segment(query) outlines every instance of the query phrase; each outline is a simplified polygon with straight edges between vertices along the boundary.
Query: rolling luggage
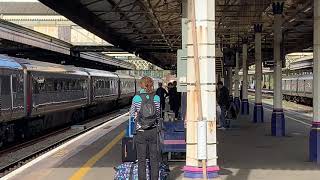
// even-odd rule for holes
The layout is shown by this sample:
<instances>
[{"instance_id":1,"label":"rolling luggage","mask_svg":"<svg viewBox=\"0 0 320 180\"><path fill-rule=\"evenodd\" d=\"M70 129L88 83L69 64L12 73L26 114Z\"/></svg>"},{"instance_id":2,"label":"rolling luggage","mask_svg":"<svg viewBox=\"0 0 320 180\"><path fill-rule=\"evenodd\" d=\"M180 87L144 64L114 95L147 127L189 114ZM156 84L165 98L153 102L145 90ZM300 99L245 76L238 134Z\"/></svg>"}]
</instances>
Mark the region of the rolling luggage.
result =
<instances>
[{"instance_id":1,"label":"rolling luggage","mask_svg":"<svg viewBox=\"0 0 320 180\"><path fill-rule=\"evenodd\" d=\"M117 167L114 168L116 172L115 177L114 175L114 180L138 180L138 163L134 162L126 162L124 163L123 163ZM159 180L166 180L168 179L170 170L169 169L167 165L161 163L159 169ZM147 180L150 180L149 173L150 172L149 163L147 159L146 172L147 176Z\"/></svg>"},{"instance_id":2,"label":"rolling luggage","mask_svg":"<svg viewBox=\"0 0 320 180\"><path fill-rule=\"evenodd\" d=\"M131 137L124 137L122 140L122 162L135 162L137 159L137 154L133 138Z\"/></svg>"}]
</instances>

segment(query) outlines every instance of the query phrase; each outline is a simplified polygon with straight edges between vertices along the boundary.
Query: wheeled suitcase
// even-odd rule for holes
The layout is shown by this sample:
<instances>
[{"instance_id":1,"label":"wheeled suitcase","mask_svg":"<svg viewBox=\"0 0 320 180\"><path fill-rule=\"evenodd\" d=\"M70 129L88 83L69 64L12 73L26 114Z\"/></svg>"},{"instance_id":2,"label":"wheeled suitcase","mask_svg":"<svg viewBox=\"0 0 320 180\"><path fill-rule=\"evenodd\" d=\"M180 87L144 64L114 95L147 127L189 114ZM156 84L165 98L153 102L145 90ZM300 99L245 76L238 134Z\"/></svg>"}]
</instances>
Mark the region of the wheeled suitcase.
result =
<instances>
[{"instance_id":1,"label":"wheeled suitcase","mask_svg":"<svg viewBox=\"0 0 320 180\"><path fill-rule=\"evenodd\" d=\"M127 162L123 163L117 167L114 168L116 172L114 178L114 180L138 180L138 163L136 162ZM169 176L169 173L170 171L168 166L162 163L161 162L159 169L159 180L167 180ZM146 163L146 170L147 180L150 180L150 175L149 177L150 168L148 160Z\"/></svg>"},{"instance_id":2,"label":"wheeled suitcase","mask_svg":"<svg viewBox=\"0 0 320 180\"><path fill-rule=\"evenodd\" d=\"M124 137L122 140L122 162L133 162L137 160L137 154L134 142L133 137Z\"/></svg>"}]
</instances>

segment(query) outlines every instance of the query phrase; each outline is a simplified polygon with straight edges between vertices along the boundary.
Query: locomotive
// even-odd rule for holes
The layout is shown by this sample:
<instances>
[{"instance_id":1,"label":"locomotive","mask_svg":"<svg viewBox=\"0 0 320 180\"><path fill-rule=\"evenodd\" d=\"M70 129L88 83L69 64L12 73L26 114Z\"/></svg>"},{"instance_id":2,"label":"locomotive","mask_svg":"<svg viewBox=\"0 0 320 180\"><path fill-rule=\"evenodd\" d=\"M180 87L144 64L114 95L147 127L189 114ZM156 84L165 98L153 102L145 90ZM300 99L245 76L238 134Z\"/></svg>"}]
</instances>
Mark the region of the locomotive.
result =
<instances>
[{"instance_id":1,"label":"locomotive","mask_svg":"<svg viewBox=\"0 0 320 180\"><path fill-rule=\"evenodd\" d=\"M139 84L140 78L128 75L105 71L78 67L67 65L62 65L19 58L11 57L4 55L0 55L0 147L8 143L31 137L48 130L62 126L67 124L76 123L86 118L130 103L131 99L139 90ZM154 78L154 88L162 80Z\"/></svg>"}]
</instances>

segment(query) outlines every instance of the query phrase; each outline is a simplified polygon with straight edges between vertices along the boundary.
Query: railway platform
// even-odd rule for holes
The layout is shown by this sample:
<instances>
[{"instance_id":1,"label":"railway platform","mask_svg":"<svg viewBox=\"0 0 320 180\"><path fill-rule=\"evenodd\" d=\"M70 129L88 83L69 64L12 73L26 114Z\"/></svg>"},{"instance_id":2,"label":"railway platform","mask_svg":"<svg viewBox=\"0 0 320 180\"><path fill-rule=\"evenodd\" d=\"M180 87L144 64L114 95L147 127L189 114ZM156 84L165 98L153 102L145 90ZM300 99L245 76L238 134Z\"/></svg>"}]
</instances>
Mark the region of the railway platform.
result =
<instances>
[{"instance_id":1,"label":"railway platform","mask_svg":"<svg viewBox=\"0 0 320 180\"><path fill-rule=\"evenodd\" d=\"M233 121L229 130L218 130L218 160L220 168L220 179L225 180L284 180L288 179L293 180L312 180L316 177L320 177L320 168L315 164L308 161L308 148L309 132L312 120L307 109L300 105L300 111L296 112L292 109L293 103L286 103L285 113L286 117L286 136L282 137L273 137L270 133L270 122L272 111L272 106L268 105L268 100L264 100L265 114L266 121L262 124L256 124L252 123L252 116L253 102L249 96L250 115L240 115L237 120ZM115 173L114 168L121 163L121 138L125 135L125 131L128 120L128 114L126 113L64 144L33 160L2 178L6 180L16 180L20 179L29 180L53 180L62 179L76 180L83 179L88 180L103 179L112 180ZM170 179L182 179L182 168L186 162L170 162Z\"/></svg>"}]
</instances>

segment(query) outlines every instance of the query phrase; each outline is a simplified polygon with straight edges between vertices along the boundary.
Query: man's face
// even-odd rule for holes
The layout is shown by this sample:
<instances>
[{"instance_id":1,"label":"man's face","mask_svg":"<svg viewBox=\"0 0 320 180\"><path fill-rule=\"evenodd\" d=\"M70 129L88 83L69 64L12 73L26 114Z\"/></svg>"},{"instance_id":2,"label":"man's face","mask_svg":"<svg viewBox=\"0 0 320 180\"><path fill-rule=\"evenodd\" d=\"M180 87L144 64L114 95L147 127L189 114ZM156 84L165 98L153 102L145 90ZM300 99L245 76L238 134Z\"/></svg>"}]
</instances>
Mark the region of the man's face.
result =
<instances>
[{"instance_id":1,"label":"man's face","mask_svg":"<svg viewBox=\"0 0 320 180\"><path fill-rule=\"evenodd\" d=\"M220 83L218 86L219 90L220 89L223 87Z\"/></svg>"}]
</instances>

